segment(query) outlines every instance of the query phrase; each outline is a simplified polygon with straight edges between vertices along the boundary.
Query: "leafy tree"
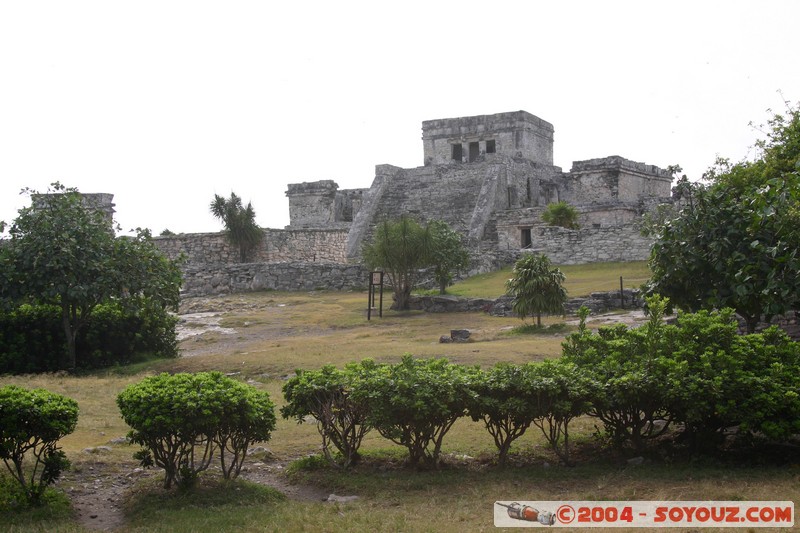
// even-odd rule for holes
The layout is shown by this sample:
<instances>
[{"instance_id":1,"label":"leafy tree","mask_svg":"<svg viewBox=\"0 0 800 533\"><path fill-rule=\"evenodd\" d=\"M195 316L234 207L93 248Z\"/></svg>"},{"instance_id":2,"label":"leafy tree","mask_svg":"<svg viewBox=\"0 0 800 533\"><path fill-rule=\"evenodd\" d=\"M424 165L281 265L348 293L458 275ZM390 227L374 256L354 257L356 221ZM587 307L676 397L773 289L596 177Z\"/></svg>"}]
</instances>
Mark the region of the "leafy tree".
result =
<instances>
[{"instance_id":1,"label":"leafy tree","mask_svg":"<svg viewBox=\"0 0 800 533\"><path fill-rule=\"evenodd\" d=\"M554 360L546 360L541 362L529 363L531 376L531 393L536 394L539 403L538 410L541 414L532 423L539 428L553 451L566 465L571 465L569 441L569 424L575 418L589 412L591 400L597 396L597 383L591 379L591 373L561 358Z\"/></svg>"},{"instance_id":2,"label":"leafy tree","mask_svg":"<svg viewBox=\"0 0 800 533\"><path fill-rule=\"evenodd\" d=\"M364 245L362 253L365 262L370 269L383 269L386 273L393 290L395 308L399 310L408 310L411 291L421 277L424 268L429 267L429 251L431 247L430 231L409 217L403 217L396 221L382 221L375 229L373 240Z\"/></svg>"},{"instance_id":3,"label":"leafy tree","mask_svg":"<svg viewBox=\"0 0 800 533\"><path fill-rule=\"evenodd\" d=\"M211 213L217 218L221 220L225 226L225 231L230 242L239 249L240 262L246 262L250 253L256 248L263 238L263 232L255 221L255 212L250 201L245 207L241 198L232 192L229 200L215 194L210 206Z\"/></svg>"},{"instance_id":4,"label":"leafy tree","mask_svg":"<svg viewBox=\"0 0 800 533\"><path fill-rule=\"evenodd\" d=\"M284 384L283 393L287 403L281 409L282 418L294 417L298 423L304 422L307 416L312 415L317 423L317 428L323 440L323 453L330 463L345 468L355 464L359 459L358 449L364 436L371 428L367 419L369 402L355 400L352 395L353 381L362 369L371 367L368 362L361 365L350 364L342 371L329 364L316 371L307 371L297 370L295 375ZM342 455L338 460L332 452L330 444Z\"/></svg>"},{"instance_id":5,"label":"leafy tree","mask_svg":"<svg viewBox=\"0 0 800 533\"><path fill-rule=\"evenodd\" d=\"M679 308L691 311L732 307L745 319L749 333L753 332L762 315L768 320L773 316L797 308L800 303L800 236L800 174L794 172L781 179L771 179L761 187L749 190L741 196L735 194L723 183L695 191L694 209L684 209L679 217L664 224L651 251L650 267L653 274L646 287L648 293L668 296Z\"/></svg>"},{"instance_id":6,"label":"leafy tree","mask_svg":"<svg viewBox=\"0 0 800 533\"><path fill-rule=\"evenodd\" d=\"M191 486L196 480L198 474L208 468L215 452L219 451L223 477L229 479L238 476L250 442L268 441L275 426L274 406L267 394L216 372L201 372L196 374L180 373L172 375L164 373L146 378L140 382L129 386L118 395L117 403L124 421L133 428L129 434L131 442L141 445L144 449L135 455L145 465L153 464L165 470L164 489L177 482L181 486Z\"/></svg>"},{"instance_id":7,"label":"leafy tree","mask_svg":"<svg viewBox=\"0 0 800 533\"><path fill-rule=\"evenodd\" d=\"M445 221L435 220L423 226L411 218L404 216L395 221L382 221L375 229L372 240L363 246L362 255L368 268L384 270L393 289L394 307L399 310L407 310L412 289L424 274L426 269L431 269L442 295L446 288L452 281L453 273L469 265L469 255L462 242L460 234L452 229Z\"/></svg>"},{"instance_id":8,"label":"leafy tree","mask_svg":"<svg viewBox=\"0 0 800 533\"><path fill-rule=\"evenodd\" d=\"M567 296L566 290L563 286L565 275L557 268L552 266L546 255L528 254L518 260L515 264L512 271L513 277L506 282L506 288L509 295L513 297L512 308L523 320L528 316L537 316L537 326L541 327L541 314L563 314Z\"/></svg>"},{"instance_id":9,"label":"leafy tree","mask_svg":"<svg viewBox=\"0 0 800 533\"><path fill-rule=\"evenodd\" d=\"M721 159L704 175L711 185L695 189L692 204L684 207L679 216L666 222L656 234L657 239L651 251L650 266L653 274L646 291L666 295L679 307L686 310L732 307L746 320L748 331L753 332L762 315L767 319L800 306L800 205L800 109L790 107L788 116L774 115L770 121L767 139L757 142L763 153L756 161L733 164Z\"/></svg>"},{"instance_id":10,"label":"leafy tree","mask_svg":"<svg viewBox=\"0 0 800 533\"><path fill-rule=\"evenodd\" d=\"M449 362L444 359L416 359L406 354L399 363L394 365L375 365L370 368L366 367L354 384L354 400L369 403L369 422L383 437L407 448L409 452L409 463L413 466L438 467L443 438L458 418L465 415L470 393L467 383L469 369Z\"/></svg>"},{"instance_id":11,"label":"leafy tree","mask_svg":"<svg viewBox=\"0 0 800 533\"><path fill-rule=\"evenodd\" d=\"M541 416L537 395L530 386L530 367L505 363L499 363L489 370L475 374L470 383L470 387L474 394L470 400L468 410L469 414L474 421L483 421L498 449L498 462L500 466L505 466L511 444L525 434L535 418Z\"/></svg>"},{"instance_id":12,"label":"leafy tree","mask_svg":"<svg viewBox=\"0 0 800 533\"><path fill-rule=\"evenodd\" d=\"M166 259L155 246L146 230L138 230L134 238L115 238L113 227L104 214L84 204L77 190L54 182L50 194L40 195L30 190L23 191L33 195L33 205L22 209L10 229L10 238L6 246L0 247L0 298L8 307L25 302L58 305L61 310L61 320L68 344L62 368L74 369L76 365L76 338L97 305L112 298L120 299L131 305L178 306L181 277L177 264Z\"/></svg>"},{"instance_id":13,"label":"leafy tree","mask_svg":"<svg viewBox=\"0 0 800 533\"><path fill-rule=\"evenodd\" d=\"M42 389L29 390L14 385L0 386L0 455L13 478L19 483L27 500L31 503L38 504L45 488L60 476L61 471L69 467L69 462L62 450L58 446L58 441L75 430L78 418L78 405L74 400Z\"/></svg>"},{"instance_id":14,"label":"leafy tree","mask_svg":"<svg viewBox=\"0 0 800 533\"><path fill-rule=\"evenodd\" d=\"M549 225L563 227L569 229L580 229L578 222L579 214L576 208L564 201L557 202L548 204L545 210L542 214L542 220Z\"/></svg>"},{"instance_id":15,"label":"leafy tree","mask_svg":"<svg viewBox=\"0 0 800 533\"><path fill-rule=\"evenodd\" d=\"M498 448L498 463L503 467L506 463L511 443L523 436L532 424L539 428L556 454L567 464L571 464L569 457L569 421L589 411L592 383L576 365L562 360L549 360L521 365L499 363L488 371L476 373L471 376L470 388L473 393L469 401L468 412L474 421L482 420Z\"/></svg>"},{"instance_id":16,"label":"leafy tree","mask_svg":"<svg viewBox=\"0 0 800 533\"><path fill-rule=\"evenodd\" d=\"M450 227L445 221L435 220L428 224L431 241L429 261L433 268L434 277L439 286L440 294L446 294L446 287L452 284L453 273L465 268L469 265L469 255L462 242L461 235Z\"/></svg>"}]
</instances>

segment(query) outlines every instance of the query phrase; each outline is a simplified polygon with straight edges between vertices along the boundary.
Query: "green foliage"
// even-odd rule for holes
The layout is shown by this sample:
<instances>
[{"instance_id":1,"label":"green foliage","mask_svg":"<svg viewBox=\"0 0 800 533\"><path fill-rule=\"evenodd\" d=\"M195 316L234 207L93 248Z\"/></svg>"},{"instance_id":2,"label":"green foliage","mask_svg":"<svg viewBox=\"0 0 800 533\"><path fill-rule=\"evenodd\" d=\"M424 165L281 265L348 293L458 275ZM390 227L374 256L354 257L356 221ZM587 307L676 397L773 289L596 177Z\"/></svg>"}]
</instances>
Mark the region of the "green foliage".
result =
<instances>
[{"instance_id":1,"label":"green foliage","mask_svg":"<svg viewBox=\"0 0 800 533\"><path fill-rule=\"evenodd\" d=\"M560 359L517 365L500 363L488 371L475 375L470 386L473 392L469 407L469 413L473 420L483 420L499 451L498 459L499 465L505 465L509 448L512 442L522 436L532 424L539 428L553 451L567 464L571 464L569 453L569 424L572 419L588 412L596 387L585 371L572 363Z\"/></svg>"},{"instance_id":2,"label":"green foliage","mask_svg":"<svg viewBox=\"0 0 800 533\"><path fill-rule=\"evenodd\" d=\"M46 487L57 479L62 471L70 466L62 450L58 446L58 441L63 437L73 432L76 426L78 417L78 405L74 400L42 389L29 390L12 385L0 387L0 455L12 477L18 482L27 501L35 505L39 503Z\"/></svg>"},{"instance_id":3,"label":"green foliage","mask_svg":"<svg viewBox=\"0 0 800 533\"><path fill-rule=\"evenodd\" d=\"M409 463L413 466L438 467L443 438L458 418L465 414L470 394L468 386L470 369L449 362L444 359L415 359L409 355L404 355L400 363L393 365L380 365L365 361L354 384L353 396L355 400L369 405L368 421L382 436L409 449Z\"/></svg>"},{"instance_id":4,"label":"green foliage","mask_svg":"<svg viewBox=\"0 0 800 533\"><path fill-rule=\"evenodd\" d=\"M418 283L423 269L430 265L429 252L431 244L430 231L409 217L403 217L397 221L382 221L375 229L372 241L364 245L362 254L368 269L383 269L393 289L394 299L394 307L399 310L407 310L409 306L409 297L414 286Z\"/></svg>"},{"instance_id":5,"label":"green foliage","mask_svg":"<svg viewBox=\"0 0 800 533\"><path fill-rule=\"evenodd\" d=\"M49 486L44 489L36 502L30 502L20 484L11 477L0 471L0 531L72 531L63 527L73 519L73 510L69 498L64 491Z\"/></svg>"},{"instance_id":6,"label":"green foliage","mask_svg":"<svg viewBox=\"0 0 800 533\"><path fill-rule=\"evenodd\" d=\"M180 486L193 486L198 474L208 468L215 452L219 452L223 476L226 480L238 476L250 442L268 441L275 426L274 406L267 394L215 372L193 374L162 374L150 377L123 390L117 398L117 404L125 422L133 428L129 435L132 442L143 446L147 452L138 454L143 463L151 461L165 471L164 488L170 488L175 482Z\"/></svg>"},{"instance_id":7,"label":"green foliage","mask_svg":"<svg viewBox=\"0 0 800 533\"><path fill-rule=\"evenodd\" d=\"M512 308L523 320L528 316L537 316L537 326L541 326L541 314L563 314L567 296L563 283L565 278L562 272L557 268L552 266L546 255L526 254L515 263L512 272L512 278L507 281L506 288L509 295L513 297Z\"/></svg>"},{"instance_id":8,"label":"green foliage","mask_svg":"<svg viewBox=\"0 0 800 533\"><path fill-rule=\"evenodd\" d=\"M647 286L647 293L667 295L680 309L692 311L732 307L746 320L749 332L753 332L762 314L767 319L800 306L800 278L795 274L800 268L800 117L799 108L790 106L788 116L774 115L770 121L766 139L758 142L763 152L758 160L733 165L722 159L704 175L711 183L708 187L695 186L692 198L677 217L664 223L656 234L656 241L651 252L650 265L653 275Z\"/></svg>"},{"instance_id":9,"label":"green foliage","mask_svg":"<svg viewBox=\"0 0 800 533\"><path fill-rule=\"evenodd\" d=\"M576 208L564 201L552 203L547 205L545 210L542 214L542 220L550 226L557 226L576 230L580 228L578 222L579 214Z\"/></svg>"},{"instance_id":10,"label":"green foliage","mask_svg":"<svg viewBox=\"0 0 800 533\"><path fill-rule=\"evenodd\" d=\"M295 375L286 382L282 389L287 404L281 408L281 413L284 418L294 418L301 424L309 415L316 419L318 431L322 437L322 447L325 458L332 464L346 468L356 463L359 458L358 450L364 436L371 428L367 421L368 405L354 399L352 394L353 382L362 366L351 364L342 371L329 364L316 371L307 371L297 370ZM340 456L336 456L331 449L330 444L338 451Z\"/></svg>"},{"instance_id":11,"label":"green foliage","mask_svg":"<svg viewBox=\"0 0 800 533\"><path fill-rule=\"evenodd\" d=\"M230 242L239 249L241 263L246 262L251 252L256 248L263 238L263 232L255 221L255 212L250 202L245 207L241 198L232 192L229 200L215 194L210 206L210 211L214 216L222 221L225 226L225 231Z\"/></svg>"},{"instance_id":12,"label":"green foliage","mask_svg":"<svg viewBox=\"0 0 800 533\"><path fill-rule=\"evenodd\" d=\"M442 220L431 221L424 227L412 219L405 216L396 221L385 221L376 226L372 241L364 244L362 251L362 255L368 268L384 270L393 288L394 300L394 309L407 310L411 292L427 269L431 269L441 295L446 292L446 287L452 283L453 273L469 266L469 255L462 242L461 235Z\"/></svg>"},{"instance_id":13,"label":"green foliage","mask_svg":"<svg viewBox=\"0 0 800 533\"><path fill-rule=\"evenodd\" d=\"M447 286L451 285L453 280L453 273L465 268L469 265L469 255L463 244L461 235L455 231L446 223L440 220L434 220L427 225L431 240L429 262L433 269L434 278L438 285L440 294L445 294Z\"/></svg>"},{"instance_id":14,"label":"green foliage","mask_svg":"<svg viewBox=\"0 0 800 533\"><path fill-rule=\"evenodd\" d=\"M0 248L0 300L7 309L26 303L57 305L61 311L61 321L66 342L59 368L74 369L82 363L77 358L77 343L79 334L86 325L97 305L115 298L134 309L150 306L175 307L179 299L181 275L177 265L163 257L152 242L148 231L139 229L135 237L116 239L111 222L99 211L84 204L78 191L55 183L50 194L42 195L26 190L33 198L33 205L20 211L10 230L10 240Z\"/></svg>"},{"instance_id":15,"label":"green foliage","mask_svg":"<svg viewBox=\"0 0 800 533\"><path fill-rule=\"evenodd\" d=\"M743 434L761 433L771 439L783 440L800 431L800 345L789 340L784 333L774 328L762 334L738 335L732 309L681 315L673 326L663 323L663 314L669 302L665 299L653 297L647 300L651 318L647 324L637 329L629 329L623 325L604 328L593 334L586 327L587 310L582 310L579 331L571 335L564 344L564 358L588 372L596 387L589 413L602 421L607 435L619 446L628 443L640 451L647 441L663 434L676 424L683 425L686 441L695 449L711 449L721 442L723 430L737 425Z\"/></svg>"},{"instance_id":16,"label":"green foliage","mask_svg":"<svg viewBox=\"0 0 800 533\"><path fill-rule=\"evenodd\" d=\"M749 191L747 196L737 198L725 185L717 185L696 192L694 209L683 211L680 217L664 225L652 249L650 263L653 276L647 285L647 292L667 295L679 308L687 310L734 308L746 321L751 333L762 315L768 318L800 306L800 279L795 274L800 268L800 176L796 173L779 180L771 180L762 187Z\"/></svg>"},{"instance_id":17,"label":"green foliage","mask_svg":"<svg viewBox=\"0 0 800 533\"><path fill-rule=\"evenodd\" d=\"M684 424L688 440L695 448L708 448L720 443L724 428L736 426L743 432L759 432L771 439L783 440L800 431L800 404L797 399L800 388L800 345L790 341L783 331L773 328L759 334L741 335L731 309L725 309L719 312L702 311L695 314L680 314L676 327L667 329L673 359L682 365L681 380L674 393L678 417Z\"/></svg>"},{"instance_id":18,"label":"green foliage","mask_svg":"<svg viewBox=\"0 0 800 533\"><path fill-rule=\"evenodd\" d=\"M505 363L499 363L488 371L476 373L469 384L473 394L468 405L468 413L474 421L483 421L487 430L491 434L498 449L498 461L501 466L505 466L510 447L513 442L524 435L535 418L542 416L538 396L531 386L531 365L522 366Z\"/></svg>"},{"instance_id":19,"label":"green foliage","mask_svg":"<svg viewBox=\"0 0 800 533\"><path fill-rule=\"evenodd\" d=\"M571 465L569 442L569 424L574 418L586 414L590 409L592 400L596 397L598 387L588 371L562 358L557 360L548 360L538 363L532 363L530 372L532 376L531 389L538 397L540 416L533 420L533 424L539 428L553 451L565 464Z\"/></svg>"},{"instance_id":20,"label":"green foliage","mask_svg":"<svg viewBox=\"0 0 800 533\"><path fill-rule=\"evenodd\" d=\"M561 360L547 361L516 365L501 363L486 372L475 373L471 377L470 387L472 391L468 411L473 420L482 420L498 448L498 463L505 466L511 443L522 436L532 424L540 429L553 450L566 464L571 464L569 456L569 422L574 418L586 413L590 407L589 399L594 391L591 380L576 365Z\"/></svg>"},{"instance_id":21,"label":"green foliage","mask_svg":"<svg viewBox=\"0 0 800 533\"><path fill-rule=\"evenodd\" d=\"M137 309L118 300L98 305L79 332L76 341L76 354L79 368L98 368L129 363L147 355L154 355L162 357L177 357L178 351L175 329L178 319L160 306L147 306ZM7 312L0 312L0 373L26 373L56 371L61 368L61 357L66 341L61 321L61 309L56 306L24 304Z\"/></svg>"},{"instance_id":22,"label":"green foliage","mask_svg":"<svg viewBox=\"0 0 800 533\"><path fill-rule=\"evenodd\" d=\"M650 319L645 326L633 330L621 325L601 329L596 336L583 331L566 342L578 347L569 359L589 370L596 383L601 384L593 401L590 414L603 422L606 432L617 446L629 441L636 450L642 450L645 441L659 436L665 432L675 416L671 398L673 387L681 377L674 372L674 366L668 355L668 348L665 343L663 315L667 304L665 300L656 297L648 300Z\"/></svg>"}]
</instances>

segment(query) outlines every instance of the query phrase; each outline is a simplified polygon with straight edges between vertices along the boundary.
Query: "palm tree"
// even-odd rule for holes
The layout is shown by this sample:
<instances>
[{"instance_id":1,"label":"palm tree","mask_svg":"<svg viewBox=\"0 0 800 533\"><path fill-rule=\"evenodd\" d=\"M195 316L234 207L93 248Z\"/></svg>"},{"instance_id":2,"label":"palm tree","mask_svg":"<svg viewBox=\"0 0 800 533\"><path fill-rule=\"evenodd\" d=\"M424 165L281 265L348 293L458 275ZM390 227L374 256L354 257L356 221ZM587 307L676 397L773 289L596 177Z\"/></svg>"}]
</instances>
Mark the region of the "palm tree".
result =
<instances>
[{"instance_id":1,"label":"palm tree","mask_svg":"<svg viewBox=\"0 0 800 533\"><path fill-rule=\"evenodd\" d=\"M567 293L562 284L566 278L558 268L552 266L548 258L544 255L529 254L519 259L515 264L512 273L514 277L506 282L507 291L513 298L512 308L523 320L528 316L537 316L537 326L541 328L541 314L564 314L564 308L567 298Z\"/></svg>"},{"instance_id":2,"label":"palm tree","mask_svg":"<svg viewBox=\"0 0 800 533\"><path fill-rule=\"evenodd\" d=\"M546 209L542 214L542 220L546 223L552 226L558 226L570 229L580 229L578 222L579 214L576 208L564 201L548 204Z\"/></svg>"},{"instance_id":3,"label":"palm tree","mask_svg":"<svg viewBox=\"0 0 800 533\"><path fill-rule=\"evenodd\" d=\"M240 262L246 262L249 254L261 241L263 237L263 231L255 222L255 212L250 202L244 207L240 197L232 192L229 200L215 194L210 206L211 213L224 223L227 236L232 245L238 247L240 256Z\"/></svg>"}]
</instances>

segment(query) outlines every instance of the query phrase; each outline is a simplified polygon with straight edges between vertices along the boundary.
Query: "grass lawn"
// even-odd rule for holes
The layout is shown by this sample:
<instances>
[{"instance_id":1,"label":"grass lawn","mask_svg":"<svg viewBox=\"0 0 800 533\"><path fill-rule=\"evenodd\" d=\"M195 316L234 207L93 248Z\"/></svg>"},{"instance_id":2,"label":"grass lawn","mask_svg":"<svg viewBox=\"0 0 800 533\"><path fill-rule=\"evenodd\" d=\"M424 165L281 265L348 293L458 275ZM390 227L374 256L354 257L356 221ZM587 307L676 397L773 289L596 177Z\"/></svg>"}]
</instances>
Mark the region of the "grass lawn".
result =
<instances>
[{"instance_id":1,"label":"grass lawn","mask_svg":"<svg viewBox=\"0 0 800 533\"><path fill-rule=\"evenodd\" d=\"M397 361L405 353L488 367L499 361L523 362L559 356L564 332L542 335L511 334L522 321L479 314L436 314L384 312L384 318L365 319L366 293L313 292L309 293L252 293L198 301L197 305L221 313L223 325L236 333L204 333L182 341L184 357L81 375L0 376L0 383L43 388L72 397L80 404L78 429L60 442L75 467L55 489L68 497L96 483L124 484L119 501L123 520L115 530L144 532L253 531L367 531L452 532L493 531L493 502L506 500L800 500L800 468L772 461L696 460L651 452L642 466L630 466L625 455L618 456L595 445L595 422L588 418L576 420L570 431L579 465L572 468L560 466L534 427L512 448L511 467L502 470L493 464L494 443L482 424L461 418L443 440L447 467L430 473L408 470L402 464L405 450L370 432L363 444L364 462L351 472L322 467L310 456L319 452L321 440L314 425L280 419L271 441L263 444L272 452L269 458L249 458L246 467L251 474L267 468L287 484L314 487L326 494L357 495L357 500L346 504L288 498L267 486L241 480L225 485L209 474L194 492L162 491L159 477L130 478L137 465L130 457L136 447L109 442L128 433L115 404L115 396L125 387L155 372L219 370L269 392L279 408L283 403L280 387L295 368L317 368L329 362L338 366L368 357L381 361ZM57 501L52 510L21 511L3 507L0 496L0 531L85 531L85 520L79 520ZM620 274L626 279L646 276L646 265L628 263L591 268L565 267L566 279L587 292L595 290L614 289ZM506 272L456 285L451 292L478 295L499 294ZM439 336L457 328L472 329L474 343L439 344ZM84 449L109 445L110 451L99 458ZM561 321L551 317L546 324Z\"/></svg>"},{"instance_id":2,"label":"grass lawn","mask_svg":"<svg viewBox=\"0 0 800 533\"><path fill-rule=\"evenodd\" d=\"M592 292L619 290L621 276L624 288L638 288L649 278L650 274L647 262L643 261L629 262L603 263L583 265L556 265L565 275L565 286L569 297L578 297L587 296ZM497 298L505 293L505 281L512 277L511 266L498 271L471 277L448 288L448 294L468 297L485 298Z\"/></svg>"}]
</instances>

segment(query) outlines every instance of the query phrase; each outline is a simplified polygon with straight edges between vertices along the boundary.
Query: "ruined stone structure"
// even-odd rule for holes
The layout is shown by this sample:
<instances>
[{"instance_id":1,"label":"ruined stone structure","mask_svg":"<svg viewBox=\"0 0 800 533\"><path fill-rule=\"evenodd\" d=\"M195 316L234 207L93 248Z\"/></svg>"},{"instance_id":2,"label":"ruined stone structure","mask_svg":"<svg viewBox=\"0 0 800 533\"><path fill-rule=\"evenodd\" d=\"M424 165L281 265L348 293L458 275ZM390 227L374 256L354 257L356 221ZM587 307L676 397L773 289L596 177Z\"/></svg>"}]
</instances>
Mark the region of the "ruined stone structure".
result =
<instances>
[{"instance_id":1,"label":"ruined stone structure","mask_svg":"<svg viewBox=\"0 0 800 533\"><path fill-rule=\"evenodd\" d=\"M337 287L364 287L366 273L348 267L358 263L361 247L379 221L407 215L424 222L441 218L462 234L474 257L473 272L487 271L509 263L528 251L544 253L556 264L638 260L646 259L651 241L641 236L638 225L642 215L659 203L670 202L672 176L665 170L617 156L575 162L568 173L553 164L553 125L525 111L426 121L422 122L423 166L407 169L385 164L378 165L370 188L340 190L333 180L288 184L287 194L290 210L290 225L283 229L265 229L265 238L254 259L256 263L326 263L325 277L333 276ZM186 291L201 293L248 289L247 274L239 267L230 272L237 256L220 234L194 234L158 238L158 245L173 258L182 253L188 258L187 271L193 273ZM540 219L548 203L566 201L580 211L579 231L547 226ZM298 284L265 282L262 268L259 280L252 279L249 288L297 288ZM324 278L316 282L305 280L301 286L328 286ZM339 268L346 274L332 276L329 268Z\"/></svg>"},{"instance_id":2,"label":"ruined stone structure","mask_svg":"<svg viewBox=\"0 0 800 533\"><path fill-rule=\"evenodd\" d=\"M90 209L94 209L101 212L110 224L113 222L113 216L115 212L113 200L114 195L109 193L80 193L80 199L83 206ZM42 193L32 195L32 206L35 207L46 205L48 197L61 195L63 193Z\"/></svg>"},{"instance_id":3,"label":"ruined stone structure","mask_svg":"<svg viewBox=\"0 0 800 533\"><path fill-rule=\"evenodd\" d=\"M372 186L368 189L338 191L334 182L326 181L289 185L292 226L311 227L325 219L338 228L352 216L346 251L349 261L357 258L362 244L379 219L395 219L405 214L421 220L442 219L461 232L478 257L512 256L526 249L546 253L556 263L579 263L615 260L646 259L650 242L639 234L637 225L642 215L657 203L670 201L672 177L668 172L657 167L631 161L618 156L574 162L571 171L566 173L553 164L553 125L524 111L490 115L426 121L422 124L424 166L406 169L388 165L378 165ZM579 209L581 230L569 230L547 226L540 219L548 203L565 201Z\"/></svg>"}]
</instances>

